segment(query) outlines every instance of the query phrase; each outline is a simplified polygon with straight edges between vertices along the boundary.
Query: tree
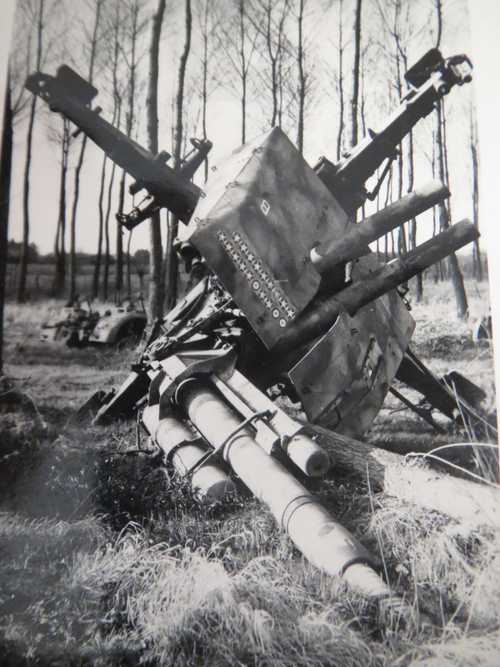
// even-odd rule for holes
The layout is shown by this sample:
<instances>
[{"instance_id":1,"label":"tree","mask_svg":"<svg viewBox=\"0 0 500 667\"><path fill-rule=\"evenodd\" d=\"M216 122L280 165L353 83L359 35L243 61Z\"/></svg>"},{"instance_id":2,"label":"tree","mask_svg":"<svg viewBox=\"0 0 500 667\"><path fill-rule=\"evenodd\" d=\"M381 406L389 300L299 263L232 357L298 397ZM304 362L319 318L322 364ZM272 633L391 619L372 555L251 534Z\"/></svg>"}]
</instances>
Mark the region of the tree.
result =
<instances>
[{"instance_id":1,"label":"tree","mask_svg":"<svg viewBox=\"0 0 500 667\"><path fill-rule=\"evenodd\" d=\"M113 118L112 124L119 129L121 123L122 93L120 89L118 78L118 73L120 62L121 24L121 2L115 0L115 4L112 12L109 18L109 28L113 35L111 46L110 61L112 82ZM112 200L116 169L116 164L113 160L108 187L106 213L104 219L104 258L103 281L103 299L106 301L109 295L109 274L111 253L110 242L110 220L112 205ZM122 255L121 238L120 230L117 230L117 243L120 247L119 256L117 252L117 260L120 264L120 272L122 272L122 263L123 259Z\"/></svg>"},{"instance_id":2,"label":"tree","mask_svg":"<svg viewBox=\"0 0 500 667\"><path fill-rule=\"evenodd\" d=\"M207 121L208 99L212 91L212 87L217 85L215 77L210 71L210 66L215 50L213 47L213 40L216 22L213 17L215 13L213 0L198 0L198 10L197 14L198 24L198 28L202 42L201 67L201 80L200 93L202 106L201 109L201 116L202 136L205 141L208 137L207 130ZM208 155L204 162L204 181L206 182L208 178L209 161Z\"/></svg>"},{"instance_id":3,"label":"tree","mask_svg":"<svg viewBox=\"0 0 500 667\"><path fill-rule=\"evenodd\" d=\"M33 135L37 102L37 96L33 95L31 100L26 141L26 152L24 168L23 185L23 237L22 248L19 272L19 279L17 293L17 301L21 303L26 300L26 289L30 224L29 200L30 190L30 175L32 159ZM36 70L40 71L42 60L45 0L37 0L34 7L34 21L36 25Z\"/></svg>"},{"instance_id":4,"label":"tree","mask_svg":"<svg viewBox=\"0 0 500 667\"><path fill-rule=\"evenodd\" d=\"M13 131L12 126L13 118L9 75L8 73L4 102L4 110L0 162L0 378L3 373L3 333L4 311L5 287L6 279L8 226L10 195L11 168L12 162Z\"/></svg>"},{"instance_id":5,"label":"tree","mask_svg":"<svg viewBox=\"0 0 500 667\"><path fill-rule=\"evenodd\" d=\"M472 180L472 196L473 222L476 227L479 227L479 180L478 176L479 172L478 147L478 143L477 126L474 107L471 103L470 110L470 144L471 158ZM473 258L473 275L479 281L483 281L483 270L479 238L474 241Z\"/></svg>"},{"instance_id":6,"label":"tree","mask_svg":"<svg viewBox=\"0 0 500 667\"><path fill-rule=\"evenodd\" d=\"M73 199L70 223L70 260L69 264L70 274L70 300L74 299L76 295L76 275L77 271L76 250L76 223L78 204L79 200L81 171L83 166L87 142L87 136L84 132L81 142L80 151L74 173L74 178ZM93 27L90 41L88 77L89 84L93 82L98 42L98 32L100 24L101 12L104 0L95 0L95 7Z\"/></svg>"},{"instance_id":7,"label":"tree","mask_svg":"<svg viewBox=\"0 0 500 667\"><path fill-rule=\"evenodd\" d=\"M304 59L305 59L303 26L304 14L304 8L305 0L299 0L297 20L298 36L297 56L298 76L298 87L297 85L298 107L297 138L297 147L300 153L303 153L304 143L304 125L305 109L306 87L306 79Z\"/></svg>"},{"instance_id":8,"label":"tree","mask_svg":"<svg viewBox=\"0 0 500 667\"><path fill-rule=\"evenodd\" d=\"M448 185L447 164L446 127L446 116L444 106L444 101L442 98L437 105L436 114L437 136L437 162L439 177L442 182ZM455 253L451 253L447 259L451 279L455 296L457 311L457 315L459 319L465 319L468 315L468 305L463 276ZM435 0L435 4L437 23L437 31L436 48L439 48L441 40L443 27L442 8L442 4L441 0ZM442 231L448 229L450 225L450 219L449 210L444 202L438 205L440 229Z\"/></svg>"},{"instance_id":9,"label":"tree","mask_svg":"<svg viewBox=\"0 0 500 667\"><path fill-rule=\"evenodd\" d=\"M349 112L350 110L350 139L351 147L355 146L358 141L358 110L360 83L360 65L361 43L361 28L362 0L355 0L353 19L353 47L354 51L353 55L352 74L352 86Z\"/></svg>"},{"instance_id":10,"label":"tree","mask_svg":"<svg viewBox=\"0 0 500 667\"><path fill-rule=\"evenodd\" d=\"M98 200L99 223L98 228L98 239L96 256L94 262L94 267L92 285L92 298L94 299L98 298L99 292L100 273L102 258L102 252L104 229L104 210L103 206L106 172L107 156L104 152L102 159L102 164L100 178L100 184Z\"/></svg>"},{"instance_id":11,"label":"tree","mask_svg":"<svg viewBox=\"0 0 500 667\"><path fill-rule=\"evenodd\" d=\"M259 34L249 17L250 5L244 0L237 0L234 13L227 19L228 6L225 2L221 8L221 14L218 21L219 25L218 42L230 69L236 80L236 85L228 75L229 85L237 89L240 100L241 118L241 143L245 144L247 137L247 100L250 70Z\"/></svg>"},{"instance_id":12,"label":"tree","mask_svg":"<svg viewBox=\"0 0 500 667\"><path fill-rule=\"evenodd\" d=\"M138 42L147 22L143 20L141 14L145 0L129 0L125 5L125 15L121 51L127 74L127 108L125 116L125 132L127 137L131 137L135 121L135 106L138 78L138 66L140 58L138 54ZM115 289L119 299L123 287L123 241L122 230L118 226L116 241L116 268ZM120 181L119 191L118 214L123 213L125 194L126 173L123 169ZM131 300L130 254L129 254L131 238L130 233L127 245L127 259L126 263L127 279L127 296Z\"/></svg>"},{"instance_id":13,"label":"tree","mask_svg":"<svg viewBox=\"0 0 500 667\"><path fill-rule=\"evenodd\" d=\"M192 21L191 0L185 0L185 38L183 51L179 63L176 102L176 118L174 138L174 168L179 169L181 165L182 147L184 134L183 129L183 112L186 71L191 45ZM166 305L168 309L174 306L177 298L178 266L177 256L174 247L174 242L177 236L179 222L177 217L171 215L167 239L165 260L166 264L167 285L166 292Z\"/></svg>"},{"instance_id":14,"label":"tree","mask_svg":"<svg viewBox=\"0 0 500 667\"><path fill-rule=\"evenodd\" d=\"M337 136L336 151L337 161L339 161L343 152L343 136L345 124L344 116L345 112L343 65L344 52L343 29L343 0L339 0L338 17L338 66L337 89L338 95L339 117Z\"/></svg>"},{"instance_id":15,"label":"tree","mask_svg":"<svg viewBox=\"0 0 500 667\"><path fill-rule=\"evenodd\" d=\"M151 30L151 37L149 51L149 69L148 90L146 103L147 111L147 125L149 149L155 156L158 152L158 89L159 67L159 49L162 25L165 8L165 0L159 0L156 11L152 17ZM150 234L149 313L151 321L163 315L164 286L162 280L162 245L160 219L160 214L157 210L152 216L150 222Z\"/></svg>"},{"instance_id":16,"label":"tree","mask_svg":"<svg viewBox=\"0 0 500 667\"><path fill-rule=\"evenodd\" d=\"M249 15L249 19L259 36L262 48L260 54L266 65L259 67L256 73L262 82L266 92L265 101L267 103L269 95L271 104L266 104L266 114L269 108L269 127L282 126L282 117L284 73L283 65L286 51L291 51L287 42L285 26L291 9L291 0L255 0L252 11Z\"/></svg>"},{"instance_id":17,"label":"tree","mask_svg":"<svg viewBox=\"0 0 500 667\"><path fill-rule=\"evenodd\" d=\"M54 241L54 268L53 291L55 295L59 295L64 291L66 279L66 212L67 190L67 177L69 154L71 139L69 120L65 118L61 118L62 126L60 131L51 132L50 137L57 144L59 144L60 152L59 198L58 205L58 213L55 238Z\"/></svg>"}]
</instances>

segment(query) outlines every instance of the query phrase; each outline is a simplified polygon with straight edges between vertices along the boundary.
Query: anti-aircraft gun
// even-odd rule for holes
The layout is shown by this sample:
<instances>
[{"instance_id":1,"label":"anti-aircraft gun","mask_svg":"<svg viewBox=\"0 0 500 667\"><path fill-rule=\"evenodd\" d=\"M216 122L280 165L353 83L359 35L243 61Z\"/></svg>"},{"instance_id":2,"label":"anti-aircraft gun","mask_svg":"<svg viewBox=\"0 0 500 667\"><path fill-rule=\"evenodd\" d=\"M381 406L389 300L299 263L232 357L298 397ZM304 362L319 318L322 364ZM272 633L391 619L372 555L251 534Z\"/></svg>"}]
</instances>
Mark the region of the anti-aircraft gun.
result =
<instances>
[{"instance_id":1,"label":"anti-aircraft gun","mask_svg":"<svg viewBox=\"0 0 500 667\"><path fill-rule=\"evenodd\" d=\"M53 77L39 72L29 77L26 86L57 111L62 112L137 180L131 190L146 189L152 201L119 220L131 228L162 205L188 225L185 254L205 265L207 274L157 325L127 381L115 392L102 396L97 423L138 412L143 425L171 465L188 477L200 498L219 499L234 488L233 473L268 507L305 556L324 571L341 575L373 594L386 595L389 590L372 568L373 558L320 504L299 479L323 475L329 467L328 456L274 398L284 394L301 405L311 423L356 436L369 429L396 377L422 394L430 405L452 419L475 411L459 394L472 386L456 374L448 379L455 391L433 375L408 348L415 324L396 287L477 237L477 229L465 220L384 266L369 249L368 244L450 196L446 187L434 181L357 224L353 215L367 198L366 181L387 161L392 161L403 138L454 87L470 81L471 66L466 56L444 57L434 48L405 74L410 90L378 133L370 130L366 138L335 165L323 157L312 169L279 127L234 151L215 171L202 190L190 181L196 167L205 159L211 143L197 141L190 161L171 169L165 151L155 156L112 127L89 106L98 92L65 65ZM401 398L432 423L430 412Z\"/></svg>"}]
</instances>

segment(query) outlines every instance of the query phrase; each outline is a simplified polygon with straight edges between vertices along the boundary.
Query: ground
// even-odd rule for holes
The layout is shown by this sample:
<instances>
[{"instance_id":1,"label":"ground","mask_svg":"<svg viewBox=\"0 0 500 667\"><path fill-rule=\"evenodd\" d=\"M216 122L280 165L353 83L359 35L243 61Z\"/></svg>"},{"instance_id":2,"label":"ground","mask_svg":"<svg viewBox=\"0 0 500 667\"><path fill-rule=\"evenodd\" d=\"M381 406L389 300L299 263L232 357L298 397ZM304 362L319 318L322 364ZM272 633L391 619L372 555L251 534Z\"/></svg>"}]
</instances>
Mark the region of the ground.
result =
<instances>
[{"instance_id":1,"label":"ground","mask_svg":"<svg viewBox=\"0 0 500 667\"><path fill-rule=\"evenodd\" d=\"M75 423L75 410L95 389L120 383L135 352L63 349L38 342L38 326L47 304L7 307L6 373L15 386L15 393L4 391L0 405L1 464L0 545L0 665L337 665L341 667L377 665L500 665L500 535L486 527L475 529L369 489L365 481L339 472L317 489L324 503L370 549L382 559L387 577L396 591L430 616L431 624L419 629L401 626L381 627L373 605L339 581L325 576L304 561L275 524L269 512L250 497L242 496L228 507L198 507L181 481L166 478L146 454L123 453L137 448L135 423L96 428ZM485 389L490 410L494 402L492 351L488 345L473 346L469 333L470 323L457 322L448 286L427 284L428 301L413 307L417 325L413 347L438 373L455 367ZM366 438L381 447L407 451L470 438L467 434L452 431L436 437L428 425L390 398ZM487 301L487 284L469 285L472 320L483 312Z\"/></svg>"}]
</instances>

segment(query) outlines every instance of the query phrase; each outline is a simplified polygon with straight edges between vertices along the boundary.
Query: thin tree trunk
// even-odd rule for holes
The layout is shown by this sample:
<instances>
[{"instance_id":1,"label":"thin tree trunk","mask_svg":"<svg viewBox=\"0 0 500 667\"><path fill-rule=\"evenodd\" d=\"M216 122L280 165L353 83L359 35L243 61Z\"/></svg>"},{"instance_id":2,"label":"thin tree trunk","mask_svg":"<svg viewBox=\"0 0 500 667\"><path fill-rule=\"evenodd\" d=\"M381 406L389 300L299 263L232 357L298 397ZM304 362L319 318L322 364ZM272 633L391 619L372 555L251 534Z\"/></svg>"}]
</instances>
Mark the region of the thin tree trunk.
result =
<instances>
[{"instance_id":1,"label":"thin tree trunk","mask_svg":"<svg viewBox=\"0 0 500 667\"><path fill-rule=\"evenodd\" d=\"M126 257L126 265L127 271L126 269L127 287L127 298L130 302L132 299L132 292L131 269L131 256L130 251L132 238L132 234L133 230L130 230L128 235ZM145 298L143 294L141 294L141 298Z\"/></svg>"},{"instance_id":2,"label":"thin tree trunk","mask_svg":"<svg viewBox=\"0 0 500 667\"><path fill-rule=\"evenodd\" d=\"M246 35L245 34L245 7L244 0L239 0L239 18L240 40L241 81L242 83L241 102L241 142L243 145L246 141L246 108L247 86L247 68L245 48Z\"/></svg>"},{"instance_id":3,"label":"thin tree trunk","mask_svg":"<svg viewBox=\"0 0 500 667\"><path fill-rule=\"evenodd\" d=\"M69 262L70 284L70 300L74 300L76 296L76 278L77 272L76 249L76 221L80 190L80 179L87 143L87 135L83 134L79 155L74 174L74 187L70 226L70 255ZM88 80L91 84L93 80L96 53L97 47L97 36L102 5L104 0L96 0L96 5L93 30L90 46L90 55Z\"/></svg>"},{"instance_id":4,"label":"thin tree trunk","mask_svg":"<svg viewBox=\"0 0 500 667\"><path fill-rule=\"evenodd\" d=\"M457 311L457 315L459 319L465 319L468 315L468 304L463 277L456 254L452 252L448 257L447 262L455 296ZM446 169L445 143L444 136L445 128L443 127L444 115L441 101L437 110L438 124L438 165L440 178L443 183L448 184ZM441 203L438 208L439 212L440 226L441 231L448 229L450 225L449 214L445 204Z\"/></svg>"},{"instance_id":5,"label":"thin tree trunk","mask_svg":"<svg viewBox=\"0 0 500 667\"><path fill-rule=\"evenodd\" d=\"M353 32L354 46L354 53L352 75L352 92L350 108L350 121L351 137L350 135L351 146L355 146L358 141L358 106L359 96L360 74L361 38L361 24L362 0L356 0L355 7Z\"/></svg>"},{"instance_id":6,"label":"thin tree trunk","mask_svg":"<svg viewBox=\"0 0 500 667\"><path fill-rule=\"evenodd\" d=\"M0 376L3 376L3 343L4 321L4 309L7 263L8 233L8 227L10 196L10 190L12 159L13 135L13 129L12 125L13 119L11 103L10 78L7 73L7 82L4 103L4 111L0 163Z\"/></svg>"},{"instance_id":7,"label":"thin tree trunk","mask_svg":"<svg viewBox=\"0 0 500 667\"><path fill-rule=\"evenodd\" d=\"M123 288L123 231L121 226L117 224L116 231L116 254L115 277L115 290L117 303L121 303L121 295ZM117 213L122 214L124 209L125 187L125 172L122 172L119 187L119 196Z\"/></svg>"},{"instance_id":8,"label":"thin tree trunk","mask_svg":"<svg viewBox=\"0 0 500 667\"><path fill-rule=\"evenodd\" d=\"M175 168L179 169L181 165L181 160L182 144L184 136L183 127L183 117L184 91L187 63L190 51L191 43L192 23L191 0L185 0L185 40L184 47L179 66L176 102L176 116L175 137L174 154ZM175 305L177 299L178 283L178 260L173 245L178 234L178 227L179 221L177 217L172 216L170 222L170 227L168 237L168 244L166 249L167 275L166 304L168 310Z\"/></svg>"},{"instance_id":9,"label":"thin tree trunk","mask_svg":"<svg viewBox=\"0 0 500 667\"><path fill-rule=\"evenodd\" d=\"M203 44L202 67L202 135L203 139L207 140L207 117L208 95L208 24L209 0L205 0L204 9L202 34ZM204 162L204 183L208 180L209 161L207 156Z\"/></svg>"},{"instance_id":10,"label":"thin tree trunk","mask_svg":"<svg viewBox=\"0 0 500 667\"><path fill-rule=\"evenodd\" d=\"M23 235L20 260L19 273L19 279L17 293L17 300L20 304L26 300L26 290L29 250L30 217L29 210L30 176L32 157L32 147L35 116L37 100L37 96L33 95L31 102L26 143L26 152L23 181ZM44 4L45 0L39 0L37 16L37 43L36 70L39 71L41 67L44 8Z\"/></svg>"},{"instance_id":11,"label":"thin tree trunk","mask_svg":"<svg viewBox=\"0 0 500 667\"><path fill-rule=\"evenodd\" d=\"M338 37L339 42L338 47L338 93L339 115L339 124L337 136L337 144L336 149L337 161L339 161L342 155L343 151L344 116L345 112L344 90L343 71L343 53L344 49L343 38L343 0L340 0L338 12L339 12Z\"/></svg>"},{"instance_id":12,"label":"thin tree trunk","mask_svg":"<svg viewBox=\"0 0 500 667\"><path fill-rule=\"evenodd\" d=\"M468 315L468 306L463 277L456 254L452 252L448 257L448 265L455 296L457 311L457 315L459 319L465 319ZM448 185L446 141L446 123L443 100L438 103L436 111L437 121L437 133L438 153L437 158L440 179L444 183ZM443 26L442 21L442 5L441 0L435 0L436 13L437 17L437 34L436 47L439 48L441 39ZM441 203L439 206L439 214L441 231L447 229L450 224L449 214L445 204Z\"/></svg>"},{"instance_id":13,"label":"thin tree trunk","mask_svg":"<svg viewBox=\"0 0 500 667\"><path fill-rule=\"evenodd\" d=\"M137 41L140 28L139 19L139 15L141 7L138 0L135 0L131 10L132 14L132 18L130 38L131 49L128 84L128 108L126 116L126 131L127 137L131 137L134 122L135 110L136 73L137 63ZM119 298L120 292L123 288L123 238L120 226L117 227L117 250L116 273L116 290ZM126 260L125 258L126 272L127 300L132 298L130 247L132 235L130 231L127 241ZM123 212L125 192L126 173L123 169L120 184L119 207L119 213Z\"/></svg>"},{"instance_id":14,"label":"thin tree trunk","mask_svg":"<svg viewBox=\"0 0 500 667\"><path fill-rule=\"evenodd\" d=\"M98 203L99 218L98 239L96 257L94 265L92 288L92 298L97 299L99 294L100 272L102 260L102 251L104 227L104 210L103 205L106 173L107 155L104 153L101 170L100 185Z\"/></svg>"},{"instance_id":15,"label":"thin tree trunk","mask_svg":"<svg viewBox=\"0 0 500 667\"><path fill-rule=\"evenodd\" d=\"M478 162L477 133L475 129L475 121L472 116L473 112L471 109L471 119L470 142L472 169L472 193L473 215L473 223L477 228L479 225L479 182L478 180L479 166ZM474 243L473 255L474 267L474 277L479 281L483 281L483 272L481 252L479 238Z\"/></svg>"},{"instance_id":16,"label":"thin tree trunk","mask_svg":"<svg viewBox=\"0 0 500 667\"><path fill-rule=\"evenodd\" d=\"M106 301L109 295L109 283L110 253L110 243L109 224L112 201L112 195L116 168L116 164L113 162L111 171L110 180L108 186L106 215L104 221L104 256L103 279L103 300Z\"/></svg>"},{"instance_id":17,"label":"thin tree trunk","mask_svg":"<svg viewBox=\"0 0 500 667\"><path fill-rule=\"evenodd\" d=\"M304 144L304 127L306 84L306 79L304 69L304 56L303 33L304 3L305 0L299 0L298 27L298 47L297 54L298 76L298 116L297 139L297 147L300 153L303 154Z\"/></svg>"},{"instance_id":18,"label":"thin tree trunk","mask_svg":"<svg viewBox=\"0 0 500 667\"><path fill-rule=\"evenodd\" d=\"M401 69L401 59L403 58L405 64L406 58L400 44L400 20L401 4L400 0L396 0L394 8L394 15L393 34L395 46L396 78L396 84L398 100L401 100L403 91ZM403 142L399 145L398 166L398 200L403 196L404 161ZM408 245L407 242L405 224L403 223L398 229L398 255L406 254Z\"/></svg>"},{"instance_id":19,"label":"thin tree trunk","mask_svg":"<svg viewBox=\"0 0 500 667\"><path fill-rule=\"evenodd\" d=\"M154 154L158 154L158 89L159 67L159 49L162 25L165 8L166 0L159 0L157 10L152 19L152 29L149 53L150 67L148 85L148 93L146 102L147 110L147 125L149 149ZM159 211L156 211L150 219L150 234L149 313L151 321L161 317L163 313L164 289L162 282L162 243Z\"/></svg>"},{"instance_id":20,"label":"thin tree trunk","mask_svg":"<svg viewBox=\"0 0 500 667\"><path fill-rule=\"evenodd\" d=\"M410 130L407 143L408 150L407 159L408 178L407 191L412 193L414 185L414 151L413 134ZM410 249L415 249L417 246L417 226L416 219L414 218L410 220L409 235ZM423 273L418 273L415 279L416 283L416 299L417 303L421 302L423 297Z\"/></svg>"},{"instance_id":21,"label":"thin tree trunk","mask_svg":"<svg viewBox=\"0 0 500 667\"><path fill-rule=\"evenodd\" d=\"M58 219L57 228L54 251L55 257L55 271L53 287L53 291L57 295L64 291L66 276L66 252L65 241L66 219L66 189L69 143L69 121L63 118L63 133L61 145L61 162Z\"/></svg>"}]
</instances>

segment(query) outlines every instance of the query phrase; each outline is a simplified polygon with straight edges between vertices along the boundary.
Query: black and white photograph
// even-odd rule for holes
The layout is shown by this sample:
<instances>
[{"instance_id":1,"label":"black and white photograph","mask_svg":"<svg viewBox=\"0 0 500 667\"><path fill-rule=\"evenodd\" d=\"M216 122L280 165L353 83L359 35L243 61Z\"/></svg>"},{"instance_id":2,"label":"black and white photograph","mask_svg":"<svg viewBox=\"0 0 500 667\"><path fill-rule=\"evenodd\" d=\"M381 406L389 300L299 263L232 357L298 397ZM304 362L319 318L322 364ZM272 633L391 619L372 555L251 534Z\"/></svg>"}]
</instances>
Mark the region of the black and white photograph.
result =
<instances>
[{"instance_id":1,"label":"black and white photograph","mask_svg":"<svg viewBox=\"0 0 500 667\"><path fill-rule=\"evenodd\" d=\"M498 136L500 5L489 0L4 0L0 68L1 134L0 175L0 666L497 667L500 663L500 482L496 384L500 379L500 364L493 354L500 307Z\"/></svg>"}]
</instances>

